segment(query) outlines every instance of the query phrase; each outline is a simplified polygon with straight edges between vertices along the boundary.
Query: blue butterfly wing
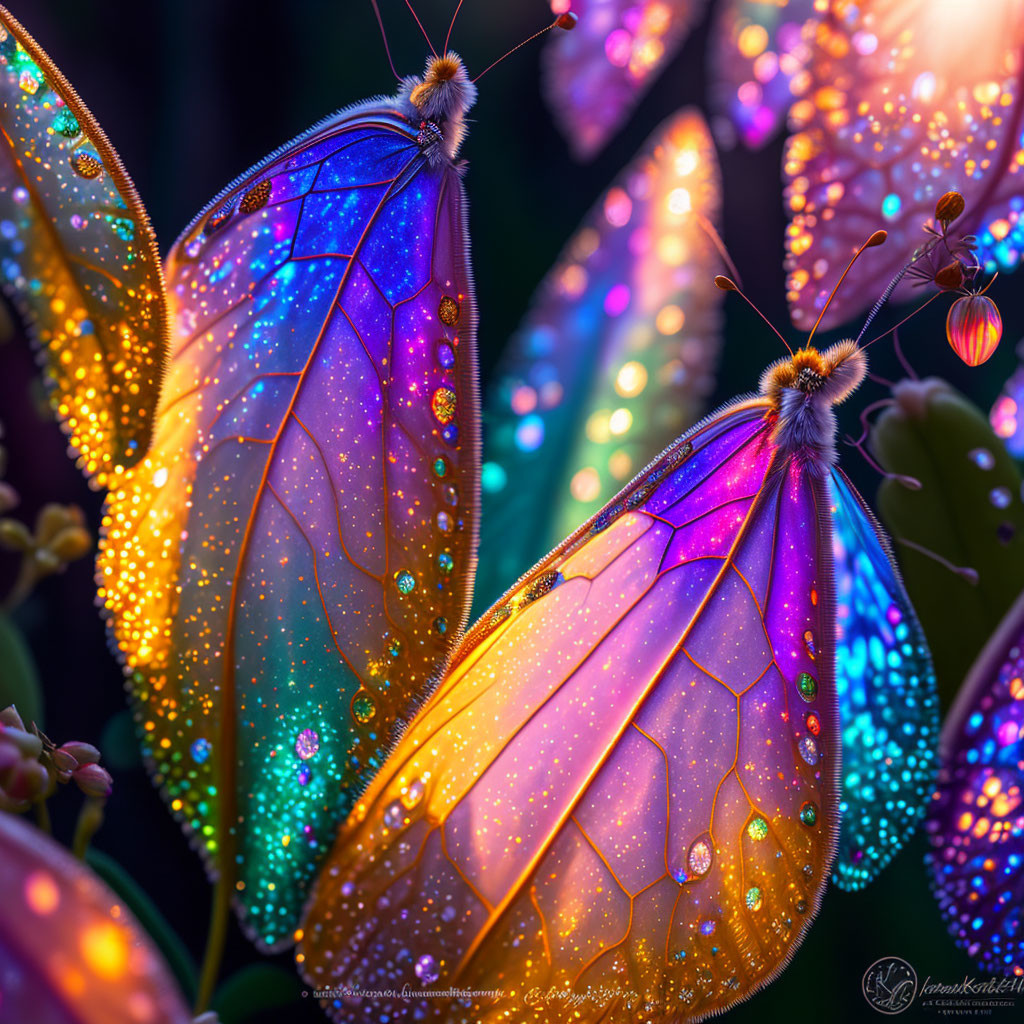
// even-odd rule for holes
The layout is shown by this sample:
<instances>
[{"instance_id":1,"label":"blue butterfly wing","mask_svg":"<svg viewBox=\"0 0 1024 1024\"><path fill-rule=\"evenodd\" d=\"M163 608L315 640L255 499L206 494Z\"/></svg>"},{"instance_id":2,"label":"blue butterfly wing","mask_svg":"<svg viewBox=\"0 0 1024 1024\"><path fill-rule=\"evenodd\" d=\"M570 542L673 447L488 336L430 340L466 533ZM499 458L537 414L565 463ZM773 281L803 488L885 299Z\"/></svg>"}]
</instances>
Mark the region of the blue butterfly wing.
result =
<instances>
[{"instance_id":1,"label":"blue butterfly wing","mask_svg":"<svg viewBox=\"0 0 1024 1024\"><path fill-rule=\"evenodd\" d=\"M906 842L922 817L935 773L939 715L935 676L926 639L893 562L889 546L857 491L841 471L834 469L831 479L837 618L836 677L842 732L841 830L833 877L838 887L852 891L870 883Z\"/></svg>"}]
</instances>

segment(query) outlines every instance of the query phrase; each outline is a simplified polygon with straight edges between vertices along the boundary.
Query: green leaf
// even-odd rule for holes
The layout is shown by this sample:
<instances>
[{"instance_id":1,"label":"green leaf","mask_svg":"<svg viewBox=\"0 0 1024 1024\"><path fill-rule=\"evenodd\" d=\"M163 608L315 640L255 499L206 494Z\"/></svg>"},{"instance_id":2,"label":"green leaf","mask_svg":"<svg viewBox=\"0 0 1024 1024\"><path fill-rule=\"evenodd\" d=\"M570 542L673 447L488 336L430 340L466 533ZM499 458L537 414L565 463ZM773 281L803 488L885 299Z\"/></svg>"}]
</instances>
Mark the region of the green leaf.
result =
<instances>
[{"instance_id":1,"label":"green leaf","mask_svg":"<svg viewBox=\"0 0 1024 1024\"><path fill-rule=\"evenodd\" d=\"M933 378L922 381L902 381L893 389L897 403L880 416L871 434L871 448L886 471L915 477L923 487L916 492L893 480L885 479L878 492L878 510L893 539L908 590L932 650L942 703L948 708L974 659L1024 585L1024 514L1020 473L981 411L944 381ZM928 556L902 542L910 541L958 566L976 570L979 579L975 585Z\"/></svg>"},{"instance_id":2,"label":"green leaf","mask_svg":"<svg viewBox=\"0 0 1024 1024\"><path fill-rule=\"evenodd\" d=\"M0 614L0 709L14 703L24 723L29 727L33 721L43 728L43 699L42 690L34 660L22 633L7 615Z\"/></svg>"},{"instance_id":3,"label":"green leaf","mask_svg":"<svg viewBox=\"0 0 1024 1024\"><path fill-rule=\"evenodd\" d=\"M108 767L118 771L126 771L143 766L139 743L132 714L127 708L111 716L103 729L99 745L104 762Z\"/></svg>"},{"instance_id":4,"label":"green leaf","mask_svg":"<svg viewBox=\"0 0 1024 1024\"><path fill-rule=\"evenodd\" d=\"M221 1024L242 1024L258 1013L294 1005L301 997L303 986L295 973L273 964L257 963L243 968L224 981L213 996L212 1007L217 1013Z\"/></svg>"},{"instance_id":5,"label":"green leaf","mask_svg":"<svg viewBox=\"0 0 1024 1024\"><path fill-rule=\"evenodd\" d=\"M187 999L194 1000L197 987L197 973L195 964L185 945L146 893L118 862L100 850L90 847L86 854L85 861L107 885L119 896L153 940L163 955Z\"/></svg>"}]
</instances>

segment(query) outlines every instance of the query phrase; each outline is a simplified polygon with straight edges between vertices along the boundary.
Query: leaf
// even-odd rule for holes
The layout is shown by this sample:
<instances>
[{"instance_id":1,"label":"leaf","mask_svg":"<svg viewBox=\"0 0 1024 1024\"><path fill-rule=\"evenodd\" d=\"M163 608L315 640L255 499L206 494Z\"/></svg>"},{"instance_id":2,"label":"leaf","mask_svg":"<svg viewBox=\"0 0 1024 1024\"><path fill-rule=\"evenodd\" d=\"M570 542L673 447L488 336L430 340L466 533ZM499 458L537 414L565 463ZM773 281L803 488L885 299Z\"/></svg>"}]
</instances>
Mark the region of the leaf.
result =
<instances>
[{"instance_id":1,"label":"leaf","mask_svg":"<svg viewBox=\"0 0 1024 1024\"><path fill-rule=\"evenodd\" d=\"M848 321L872 305L916 248L928 239L920 228L934 214L936 202L949 189L961 192L967 209L953 225L951 239L956 250L963 235L977 235L977 254L987 272L1015 268L1022 250L1021 135L1024 123L1024 22L1020 0L991 0L980 10L926 0L831 0L815 29L806 73L801 76L801 96L791 108L792 131L783 161L790 223L786 231L789 306L794 326L809 331L853 252L879 227L889 231L888 245L856 263L821 323L824 330ZM951 250L941 244L920 268L932 275L952 260ZM915 297L913 274L906 277L894 294L901 302Z\"/></svg>"},{"instance_id":2,"label":"leaf","mask_svg":"<svg viewBox=\"0 0 1024 1024\"><path fill-rule=\"evenodd\" d=\"M295 973L273 964L260 964L248 965L227 978L217 989L210 1007L217 1012L220 1024L243 1024L252 1017L294 1005L301 997L303 989L301 982Z\"/></svg>"},{"instance_id":3,"label":"leaf","mask_svg":"<svg viewBox=\"0 0 1024 1024\"><path fill-rule=\"evenodd\" d=\"M160 950L186 998L191 1002L195 996L197 985L196 965L182 940L172 928L148 895L116 860L95 847L89 847L85 858L88 865L123 901Z\"/></svg>"},{"instance_id":4,"label":"leaf","mask_svg":"<svg viewBox=\"0 0 1024 1024\"><path fill-rule=\"evenodd\" d=\"M19 627L6 615L0 613L0 709L14 703L26 726L34 722L42 728L44 724L43 715L44 703L41 685L33 656Z\"/></svg>"},{"instance_id":5,"label":"leaf","mask_svg":"<svg viewBox=\"0 0 1024 1024\"><path fill-rule=\"evenodd\" d=\"M4 261L3 288L32 325L52 391L52 402L86 473L101 487L115 467L135 464L148 450L166 354L168 329L163 281L155 237L134 186L99 125L47 55L9 12L0 6L0 220L0 259Z\"/></svg>"},{"instance_id":6,"label":"leaf","mask_svg":"<svg viewBox=\"0 0 1024 1024\"><path fill-rule=\"evenodd\" d=\"M163 959L127 905L85 865L37 829L17 817L0 812L0 975L3 979L2 1020L38 1024L104 1024L131 1019L134 1024L189 1024L192 1018Z\"/></svg>"},{"instance_id":7,"label":"leaf","mask_svg":"<svg viewBox=\"0 0 1024 1024\"><path fill-rule=\"evenodd\" d=\"M914 477L923 485L920 491L910 490L894 480L884 480L877 495L880 514L893 539L908 591L932 650L941 700L947 709L974 659L1024 584L1024 509L1021 492L1021 474L981 411L945 382L934 378L921 381L901 381L894 390L896 403L879 417L871 433L871 448L886 471ZM975 586L921 552L907 547L906 539L960 567L975 569L979 579Z\"/></svg>"}]
</instances>

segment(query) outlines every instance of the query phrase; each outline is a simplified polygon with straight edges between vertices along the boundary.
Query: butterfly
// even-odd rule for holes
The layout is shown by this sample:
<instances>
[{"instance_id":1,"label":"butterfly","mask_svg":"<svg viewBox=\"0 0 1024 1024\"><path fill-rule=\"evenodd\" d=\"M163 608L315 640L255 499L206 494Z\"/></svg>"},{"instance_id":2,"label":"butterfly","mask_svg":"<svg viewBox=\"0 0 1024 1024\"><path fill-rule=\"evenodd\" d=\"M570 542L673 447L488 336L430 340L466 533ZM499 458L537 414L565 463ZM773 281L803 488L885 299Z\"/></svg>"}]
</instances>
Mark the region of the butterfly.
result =
<instances>
[{"instance_id":1,"label":"butterfly","mask_svg":"<svg viewBox=\"0 0 1024 1024\"><path fill-rule=\"evenodd\" d=\"M147 935L121 901L76 858L32 826L13 815L0 812L0 880L5 896L0 914L0 975L4 980L0 1017L4 1022L31 1021L35 1024L97 1024L128 1019L143 1024L188 1024L192 1020L168 968Z\"/></svg>"},{"instance_id":2,"label":"butterfly","mask_svg":"<svg viewBox=\"0 0 1024 1024\"><path fill-rule=\"evenodd\" d=\"M572 11L580 20L575 32L554 36L544 51L545 88L549 105L575 156L582 161L593 158L626 121L634 107L675 52L704 10L703 0L575 0L552 0L551 7L556 16Z\"/></svg>"},{"instance_id":3,"label":"butterfly","mask_svg":"<svg viewBox=\"0 0 1024 1024\"><path fill-rule=\"evenodd\" d=\"M1024 897L1022 789L1024 785L1024 596L1014 604L972 667L943 726L940 747L940 772L926 822L930 845L928 862L937 899L951 936L983 970L1009 977L1024 975L1024 941L1020 927Z\"/></svg>"},{"instance_id":4,"label":"butterfly","mask_svg":"<svg viewBox=\"0 0 1024 1024\"><path fill-rule=\"evenodd\" d=\"M148 449L153 430L152 413L164 368L168 336L166 297L154 233L131 179L95 119L47 55L5 8L0 7L0 250L0 283L32 329L55 410L83 469L100 488L117 468L135 464Z\"/></svg>"},{"instance_id":5,"label":"butterfly","mask_svg":"<svg viewBox=\"0 0 1024 1024\"><path fill-rule=\"evenodd\" d=\"M714 380L721 329L721 294L706 271L718 258L705 226L719 221L720 185L717 161L706 123L697 111L683 109L661 125L587 215L538 289L528 316L507 347L485 402L485 442L482 475L481 545L476 590L488 603L555 543L601 507L635 471L700 416Z\"/></svg>"},{"instance_id":6,"label":"butterfly","mask_svg":"<svg viewBox=\"0 0 1024 1024\"><path fill-rule=\"evenodd\" d=\"M246 932L263 949L289 945L305 893L339 821L382 761L398 728L466 622L476 532L479 456L475 305L459 152L476 92L458 55L431 55L423 76L403 79L396 96L370 99L327 118L238 177L195 218L169 252L164 269L174 332L151 450L139 464L110 481L98 567L99 595L126 672L147 761L161 791L219 883L218 907L233 897Z\"/></svg>"},{"instance_id":7,"label":"butterfly","mask_svg":"<svg viewBox=\"0 0 1024 1024\"><path fill-rule=\"evenodd\" d=\"M1012 269L1018 263L1022 237L1021 149L1024 51L1024 4L1019 0L994 0L980 17L969 4L896 0L832 0L815 29L803 95L791 108L794 131L787 143L784 166L789 223L786 234L789 305L794 326L809 329L828 298L827 282L837 265L844 264L867 226L882 220L900 252L914 248L920 241L935 248L931 271L938 273L959 260L969 263L956 238L948 249L917 233L939 196L954 188L962 194L967 210L957 230L976 246L976 260L987 271ZM856 268L841 300L832 305L822 326L836 325L859 313L870 295L878 293L899 268L898 262L882 260ZM906 299L910 277L896 294Z\"/></svg>"},{"instance_id":8,"label":"butterfly","mask_svg":"<svg viewBox=\"0 0 1024 1024\"><path fill-rule=\"evenodd\" d=\"M344 989L326 1008L340 1022L386 1013L389 1019L499 1020L513 1012L550 1020L550 999L568 998L579 1021L718 1013L768 983L789 960L817 910L839 847L839 881L855 887L874 875L916 824L931 780L936 708L930 658L885 540L836 461L834 405L851 395L866 374L866 355L848 340L821 352L807 346L766 369L757 394L730 402L681 437L492 607L462 639L443 678L344 825L309 900L297 960L311 987ZM436 985L470 992L443 1012L429 990ZM850 731L870 740L839 773Z\"/></svg>"},{"instance_id":9,"label":"butterfly","mask_svg":"<svg viewBox=\"0 0 1024 1024\"><path fill-rule=\"evenodd\" d=\"M778 132L794 99L805 86L807 62L819 4L812 0L728 0L721 7L716 21L711 82L712 98L732 131L717 130L717 134L729 141L735 132L743 143L752 148L762 147Z\"/></svg>"}]
</instances>

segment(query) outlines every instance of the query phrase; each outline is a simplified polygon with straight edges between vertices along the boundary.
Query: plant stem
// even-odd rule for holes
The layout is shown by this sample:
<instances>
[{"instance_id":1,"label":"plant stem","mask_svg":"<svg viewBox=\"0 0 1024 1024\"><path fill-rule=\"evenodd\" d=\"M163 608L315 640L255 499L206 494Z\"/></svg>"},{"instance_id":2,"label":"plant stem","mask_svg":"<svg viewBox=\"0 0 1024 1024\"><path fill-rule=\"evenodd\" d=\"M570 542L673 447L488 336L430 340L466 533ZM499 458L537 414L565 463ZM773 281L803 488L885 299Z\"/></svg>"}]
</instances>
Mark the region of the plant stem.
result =
<instances>
[{"instance_id":1,"label":"plant stem","mask_svg":"<svg viewBox=\"0 0 1024 1024\"><path fill-rule=\"evenodd\" d=\"M219 973L224 950L230 913L231 895L228 883L222 875L215 884L211 909L211 915L194 1012L196 1017L208 1009Z\"/></svg>"},{"instance_id":2,"label":"plant stem","mask_svg":"<svg viewBox=\"0 0 1024 1024\"><path fill-rule=\"evenodd\" d=\"M89 798L84 804L79 814L72 843L72 851L75 856L83 860L91 840L102 824L103 818L104 800Z\"/></svg>"},{"instance_id":3,"label":"plant stem","mask_svg":"<svg viewBox=\"0 0 1024 1024\"><path fill-rule=\"evenodd\" d=\"M50 817L47 804L45 799L40 799L35 804L35 810L36 822L39 828L47 834L52 836L52 829Z\"/></svg>"}]
</instances>

